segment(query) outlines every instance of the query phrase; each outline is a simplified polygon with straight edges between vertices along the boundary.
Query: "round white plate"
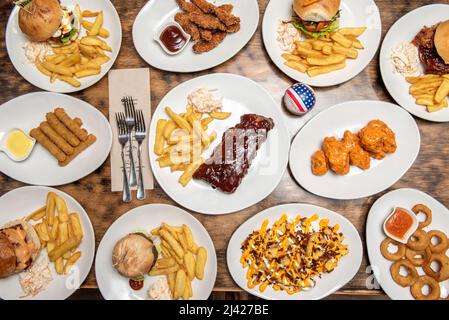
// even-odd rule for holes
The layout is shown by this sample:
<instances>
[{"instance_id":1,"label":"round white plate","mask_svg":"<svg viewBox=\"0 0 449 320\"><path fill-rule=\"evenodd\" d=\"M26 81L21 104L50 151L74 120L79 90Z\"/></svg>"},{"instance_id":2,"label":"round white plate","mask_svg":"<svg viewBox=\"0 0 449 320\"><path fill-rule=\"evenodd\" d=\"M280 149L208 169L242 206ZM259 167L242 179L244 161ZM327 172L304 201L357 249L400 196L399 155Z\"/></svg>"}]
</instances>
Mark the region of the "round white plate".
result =
<instances>
[{"instance_id":1,"label":"round white plate","mask_svg":"<svg viewBox=\"0 0 449 320\"><path fill-rule=\"evenodd\" d=\"M251 294L264 299L275 300L314 300L321 299L333 293L342 287L354 277L360 268L363 252L362 243L359 235L356 229L351 222L344 217L337 213L327 209L313 205L305 204L286 204L269 208L255 215L239 227L233 235L229 243L227 251L227 262L228 268L235 282L244 290ZM292 295L282 291L276 291L269 287L263 293L259 291L257 287L253 289L248 289L246 275L247 269L244 269L240 263L241 251L241 244L254 230L259 229L265 219L269 219L270 226L284 214L287 214L289 219L293 219L298 215L305 217L309 217L317 213L320 218L328 218L331 225L339 224L345 239L343 243L349 245L349 252L347 256L342 257L334 271L328 274L323 274L321 278L317 280L316 286L311 290Z\"/></svg>"},{"instance_id":2,"label":"round white plate","mask_svg":"<svg viewBox=\"0 0 449 320\"><path fill-rule=\"evenodd\" d=\"M429 27L439 22L447 20L449 16L449 5L445 4L434 4L415 9L398 20L388 31L383 42L380 54L380 69L383 80L387 89L396 102L409 112L417 117L431 121L438 122L445 122L449 121L449 108L445 108L437 112L430 113L426 111L425 107L417 105L414 99L409 93L409 89L410 85L400 73L396 72L390 58L393 48L398 44L406 42L411 42L419 31L425 26ZM424 67L420 66L420 72L424 73Z\"/></svg>"},{"instance_id":3,"label":"round white plate","mask_svg":"<svg viewBox=\"0 0 449 320\"><path fill-rule=\"evenodd\" d=\"M19 282L19 275L14 275L0 280L0 298L8 300L17 299L60 300L66 299L74 293L85 280L92 266L95 250L95 236L91 221L88 215L81 205L73 198L69 195L61 191L47 187L29 186L16 189L9 192L0 197L0 227L11 221L23 218L44 205L49 192L54 192L65 199L69 212L75 212L79 214L82 226L84 232L84 236L78 250L82 252L82 255L73 267L68 275L58 275L55 270L53 262L49 266L53 279L45 290L34 297L21 298L24 294ZM40 254L46 254L46 249L42 249L45 250Z\"/></svg>"},{"instance_id":4,"label":"round white plate","mask_svg":"<svg viewBox=\"0 0 449 320\"><path fill-rule=\"evenodd\" d=\"M112 266L112 252L115 245L120 239L130 233L144 231L148 233L154 228L158 227L164 222L170 225L178 226L185 224L191 229L196 243L206 249L208 254L205 270L205 278L201 281L196 279L192 282L193 294L192 300L207 300L213 289L215 283L217 271L217 259L214 245L207 231L201 223L194 217L187 212L177 207L163 204L149 204L131 210L120 217L110 226L100 243L97 253L95 264L95 269L98 286L104 298L108 300L142 300L147 298L147 290L157 281L166 276L145 277L144 287L140 291L135 291L129 287L129 279L120 275Z\"/></svg>"},{"instance_id":5,"label":"round white plate","mask_svg":"<svg viewBox=\"0 0 449 320\"><path fill-rule=\"evenodd\" d=\"M315 77L309 77L308 75L292 69L284 65L285 60L280 56L285 52L280 49L277 39L278 35L277 32L279 21L284 20L291 20L293 13L292 4L292 0L277 0L275 1L270 1L266 9L263 21L262 31L265 47L271 59L281 71L294 80L318 87L323 87L336 85L348 81L363 71L373 58L379 46L381 37L381 20L379 11L377 6L373 0L342 0L340 24L341 27L361 27L366 26L367 30L359 38L366 49L359 50L359 56L356 60L347 59L345 68L341 70Z\"/></svg>"},{"instance_id":6,"label":"round white plate","mask_svg":"<svg viewBox=\"0 0 449 320\"><path fill-rule=\"evenodd\" d=\"M220 0L213 3L217 5L228 3L234 6L233 14L240 17L241 21L241 27L240 31L234 34L228 34L222 43L212 51L201 54L194 53L192 49L193 43L191 43L180 53L176 55L168 55L154 39L154 35L162 27L168 23L174 21L174 17L177 12L181 11L177 5L175 0L151 0L145 5L137 16L133 26L133 41L137 51L140 55L147 63L156 68L167 71L176 72L196 72L212 68L225 62L238 53L251 39L257 28L259 20L259 8L257 0Z\"/></svg>"},{"instance_id":7,"label":"round white plate","mask_svg":"<svg viewBox=\"0 0 449 320\"><path fill-rule=\"evenodd\" d=\"M369 260L375 276L380 285L385 292L391 299L400 300L413 299L409 288L404 288L395 283L392 278L390 272L390 267L392 263L384 258L380 251L380 244L386 237L383 231L383 223L395 206L410 209L417 204L424 204L432 210L432 223L424 230L431 230L436 229L449 234L449 210L441 203L422 191L406 188L408 189L400 189L389 192L377 200L371 208L368 216L366 230L366 240ZM442 296L446 296L449 291L449 280L439 284L442 291ZM418 267L419 274L424 276L424 272Z\"/></svg>"},{"instance_id":8,"label":"round white plate","mask_svg":"<svg viewBox=\"0 0 449 320\"><path fill-rule=\"evenodd\" d=\"M41 89L52 92L67 93L81 91L93 85L103 78L114 64L120 50L122 38L122 30L119 16L113 4L108 0L62 0L62 5L73 7L78 3L82 10L98 11L103 10L104 22L103 27L110 31L110 36L105 40L112 49L112 53L106 53L110 59L107 63L102 65L100 74L80 79L81 86L77 88L70 85L62 81L57 81L51 85L48 77L39 72L33 64L28 62L24 52L23 48L28 39L21 31L18 24L18 8L14 8L8 20L6 31L6 45L9 56L15 68L28 82ZM86 35L83 30L79 37ZM94 21L93 18L86 18L90 21Z\"/></svg>"},{"instance_id":9,"label":"round white plate","mask_svg":"<svg viewBox=\"0 0 449 320\"><path fill-rule=\"evenodd\" d=\"M96 142L80 154L68 165L60 168L56 159L45 149L37 143L29 158L22 162L15 162L9 159L6 154L0 152L0 171L12 178L28 184L54 186L70 183L78 180L86 176L101 166L108 156L112 145L112 132L108 121L102 113L86 102L67 95L45 92L37 92L21 96L7 102L0 107L0 129L6 132L13 128L19 128L28 133L33 128L38 127L41 122L45 120L45 115L58 107L63 107L71 117L78 117L82 119L84 128L90 133L94 134L97 138Z\"/></svg>"},{"instance_id":10,"label":"round white plate","mask_svg":"<svg viewBox=\"0 0 449 320\"><path fill-rule=\"evenodd\" d=\"M336 105L323 111L307 123L296 136L292 144L289 163L293 175L298 183L307 190L317 195L329 198L346 200L366 197L385 190L401 178L413 164L420 150L420 134L415 120L403 109L393 104L379 101L353 101ZM335 136L342 139L345 129L355 132L366 126L370 120L383 120L395 133L398 147L396 152L381 160L371 159L371 168L364 171L352 165L349 175L339 176L330 171L325 175L320 177L312 174L311 167L311 155L320 148L324 137Z\"/></svg>"},{"instance_id":11,"label":"round white plate","mask_svg":"<svg viewBox=\"0 0 449 320\"><path fill-rule=\"evenodd\" d=\"M269 195L276 187L280 181L286 169L290 144L290 139L287 127L284 123L280 108L266 90L254 81L241 76L229 74L213 74L196 78L183 83L172 90L162 100L153 115L150 131L150 161L153 173L159 184L172 199L184 207L197 212L214 215L230 213L244 209L260 201ZM244 114L253 113L272 118L275 124L274 129L269 132L267 140L258 151L256 157L238 189L232 194L227 194L214 189L208 184L202 181L192 179L189 184L185 187L178 183L181 173L172 173L169 168L159 168L154 151L154 141L157 119L168 119L164 109L168 105L177 113L185 112L188 94L200 87L218 90L223 98L223 111L232 112L232 116L225 120L215 120L209 126L209 133L214 129L217 133L217 138L209 148L203 153L204 159L208 159L215 147L221 142L221 138L225 130L240 122L240 117Z\"/></svg>"}]
</instances>

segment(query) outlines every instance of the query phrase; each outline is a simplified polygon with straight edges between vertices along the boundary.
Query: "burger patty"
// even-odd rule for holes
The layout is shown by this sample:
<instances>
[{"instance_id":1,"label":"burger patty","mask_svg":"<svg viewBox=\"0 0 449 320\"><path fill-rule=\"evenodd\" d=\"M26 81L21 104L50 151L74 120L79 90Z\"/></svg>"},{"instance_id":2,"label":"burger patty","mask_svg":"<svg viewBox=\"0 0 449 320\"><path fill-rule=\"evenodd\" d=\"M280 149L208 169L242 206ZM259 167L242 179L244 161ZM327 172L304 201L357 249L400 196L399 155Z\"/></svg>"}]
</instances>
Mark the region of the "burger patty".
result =
<instances>
[{"instance_id":1,"label":"burger patty","mask_svg":"<svg viewBox=\"0 0 449 320\"><path fill-rule=\"evenodd\" d=\"M434 36L438 25L435 25L431 27L424 27L415 37L412 43L418 47L421 62L425 65L426 73L431 74L445 74L449 73L449 64L445 64L444 60L440 57L436 49L434 42Z\"/></svg>"}]
</instances>

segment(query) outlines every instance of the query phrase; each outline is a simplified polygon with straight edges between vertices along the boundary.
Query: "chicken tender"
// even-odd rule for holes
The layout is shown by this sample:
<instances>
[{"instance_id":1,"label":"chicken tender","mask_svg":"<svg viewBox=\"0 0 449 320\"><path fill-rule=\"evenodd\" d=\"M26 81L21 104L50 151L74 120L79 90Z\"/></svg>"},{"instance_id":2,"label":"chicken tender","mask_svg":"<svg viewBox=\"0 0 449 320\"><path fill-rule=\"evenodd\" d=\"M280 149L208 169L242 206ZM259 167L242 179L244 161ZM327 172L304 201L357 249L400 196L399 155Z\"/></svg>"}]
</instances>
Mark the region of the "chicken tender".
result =
<instances>
[{"instance_id":1,"label":"chicken tender","mask_svg":"<svg viewBox=\"0 0 449 320\"><path fill-rule=\"evenodd\" d=\"M349 152L350 164L358 167L363 170L368 170L370 167L370 154L361 147L359 139L357 135L349 131L345 131L343 139L343 143L345 144L348 151Z\"/></svg>"},{"instance_id":2,"label":"chicken tender","mask_svg":"<svg viewBox=\"0 0 449 320\"><path fill-rule=\"evenodd\" d=\"M338 175L345 175L349 173L350 167L350 159L348 149L344 142L338 140L334 137L326 137L323 142L322 149L325 155L328 160L330 168Z\"/></svg>"},{"instance_id":3,"label":"chicken tender","mask_svg":"<svg viewBox=\"0 0 449 320\"><path fill-rule=\"evenodd\" d=\"M231 12L233 8L228 6L224 7L223 6L217 7L211 3L206 0L192 0L192 3L202 10L204 13L216 15L218 19L226 25L226 27L240 23L240 18L234 16Z\"/></svg>"},{"instance_id":4,"label":"chicken tender","mask_svg":"<svg viewBox=\"0 0 449 320\"><path fill-rule=\"evenodd\" d=\"M203 29L204 28L199 28L200 35L201 39L207 41L211 41L213 37L213 34L211 30Z\"/></svg>"},{"instance_id":5,"label":"chicken tender","mask_svg":"<svg viewBox=\"0 0 449 320\"><path fill-rule=\"evenodd\" d=\"M315 152L312 156L312 173L317 176L321 176L325 175L328 171L329 169L328 165L328 161L323 151L321 150L320 150Z\"/></svg>"},{"instance_id":6,"label":"chicken tender","mask_svg":"<svg viewBox=\"0 0 449 320\"><path fill-rule=\"evenodd\" d=\"M372 157L379 160L385 158L386 154L390 154L395 152L397 148L395 134L383 121L379 120L374 120L369 122L367 126L362 129L358 134L362 148L369 152Z\"/></svg>"},{"instance_id":7,"label":"chicken tender","mask_svg":"<svg viewBox=\"0 0 449 320\"><path fill-rule=\"evenodd\" d=\"M177 3L180 8L184 11L188 13L202 13L202 10L193 3L185 0L176 0Z\"/></svg>"},{"instance_id":8,"label":"chicken tender","mask_svg":"<svg viewBox=\"0 0 449 320\"><path fill-rule=\"evenodd\" d=\"M194 44L193 49L194 52L198 54L204 53L212 50L215 48L223 41L227 34L226 32L219 32L221 31L214 33L211 40L209 41L200 40Z\"/></svg>"},{"instance_id":9,"label":"chicken tender","mask_svg":"<svg viewBox=\"0 0 449 320\"><path fill-rule=\"evenodd\" d=\"M189 14L180 12L175 15L175 21L181 26L184 31L190 35L192 40L195 41L200 39L200 31L197 25L196 25L190 21Z\"/></svg>"},{"instance_id":10,"label":"chicken tender","mask_svg":"<svg viewBox=\"0 0 449 320\"><path fill-rule=\"evenodd\" d=\"M211 14L206 14L190 13L189 16L190 21L197 25L198 26L205 29L214 30L226 31L226 26L215 16Z\"/></svg>"}]
</instances>

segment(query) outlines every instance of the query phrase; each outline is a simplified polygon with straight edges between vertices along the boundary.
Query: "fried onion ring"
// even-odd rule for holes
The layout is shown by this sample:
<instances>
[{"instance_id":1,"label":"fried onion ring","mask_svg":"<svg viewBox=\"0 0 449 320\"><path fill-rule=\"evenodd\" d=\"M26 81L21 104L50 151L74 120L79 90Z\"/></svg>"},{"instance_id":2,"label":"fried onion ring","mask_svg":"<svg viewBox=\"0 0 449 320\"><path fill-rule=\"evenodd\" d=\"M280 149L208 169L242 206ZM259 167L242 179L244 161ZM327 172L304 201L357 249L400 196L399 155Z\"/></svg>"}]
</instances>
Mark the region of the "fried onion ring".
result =
<instances>
[{"instance_id":1,"label":"fried onion ring","mask_svg":"<svg viewBox=\"0 0 449 320\"><path fill-rule=\"evenodd\" d=\"M445 281L445 280L449 279L449 258L444 254L439 253L437 254L432 254L430 257L423 266L423 269L426 274L434 279L439 282ZM440 267L438 271L433 270L431 266L433 262L438 262L439 266Z\"/></svg>"},{"instance_id":2,"label":"fried onion ring","mask_svg":"<svg viewBox=\"0 0 449 320\"><path fill-rule=\"evenodd\" d=\"M429 247L432 253L443 253L447 250L449 242L448 238L447 238L446 234L438 230L432 230L427 233L429 237ZM437 238L438 240L438 244L434 245L433 243L432 245L432 238Z\"/></svg>"},{"instance_id":3,"label":"fried onion ring","mask_svg":"<svg viewBox=\"0 0 449 320\"><path fill-rule=\"evenodd\" d=\"M391 265L390 270L393 280L399 285L403 287L409 287L415 283L418 280L419 276L417 271L413 264L409 261L405 259L403 259L395 262ZM408 274L405 276L401 275L400 272L401 267L404 267L406 269Z\"/></svg>"},{"instance_id":4,"label":"fried onion ring","mask_svg":"<svg viewBox=\"0 0 449 320\"><path fill-rule=\"evenodd\" d=\"M406 247L405 245L394 240L390 238L385 238L382 242L380 247L381 253L385 259L386 259L390 261L396 261L404 257L406 251ZM390 243L398 248L396 252L393 253L389 251L389 247Z\"/></svg>"},{"instance_id":5,"label":"fried onion ring","mask_svg":"<svg viewBox=\"0 0 449 320\"><path fill-rule=\"evenodd\" d=\"M424 221L420 222L418 228L421 229L431 224L432 220L432 210L423 204L416 204L412 209L412 210L417 216L420 212L421 213L425 214L426 218Z\"/></svg>"},{"instance_id":6,"label":"fried onion ring","mask_svg":"<svg viewBox=\"0 0 449 320\"><path fill-rule=\"evenodd\" d=\"M418 251L422 251L426 249L428 247L429 243L429 238L426 232L422 230L418 229L419 230L415 231L409 239L407 243L407 247L413 250Z\"/></svg>"},{"instance_id":7,"label":"fried onion ring","mask_svg":"<svg viewBox=\"0 0 449 320\"><path fill-rule=\"evenodd\" d=\"M431 252L429 248L424 249L426 250L421 251L417 251L407 248L405 254L406 259L410 261L414 266L418 267L422 267L430 257L432 253Z\"/></svg>"},{"instance_id":8,"label":"fried onion ring","mask_svg":"<svg viewBox=\"0 0 449 320\"><path fill-rule=\"evenodd\" d=\"M441 292L440 287L438 282L431 277L427 276L422 276L417 279L417 280L411 287L411 293L414 298L418 300L438 300L440 297ZM427 285L429 288L429 292L426 296L422 291L423 287Z\"/></svg>"}]
</instances>

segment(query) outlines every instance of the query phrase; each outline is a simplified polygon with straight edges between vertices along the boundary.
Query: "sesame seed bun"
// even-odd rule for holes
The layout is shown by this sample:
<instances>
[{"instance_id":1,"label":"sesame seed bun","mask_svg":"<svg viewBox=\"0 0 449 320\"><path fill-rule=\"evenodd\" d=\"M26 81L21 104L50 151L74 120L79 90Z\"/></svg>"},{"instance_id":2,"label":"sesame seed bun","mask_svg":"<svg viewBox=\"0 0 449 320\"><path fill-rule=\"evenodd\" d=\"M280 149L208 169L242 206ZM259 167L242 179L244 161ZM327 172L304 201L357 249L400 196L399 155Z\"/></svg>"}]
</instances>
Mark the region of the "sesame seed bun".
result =
<instances>
[{"instance_id":1,"label":"sesame seed bun","mask_svg":"<svg viewBox=\"0 0 449 320\"><path fill-rule=\"evenodd\" d=\"M295 12L302 20L307 21L319 22L324 21L329 21L336 15L340 8L341 0L321 0L310 5L304 6L309 0L294 0L293 5L293 9Z\"/></svg>"}]
</instances>

